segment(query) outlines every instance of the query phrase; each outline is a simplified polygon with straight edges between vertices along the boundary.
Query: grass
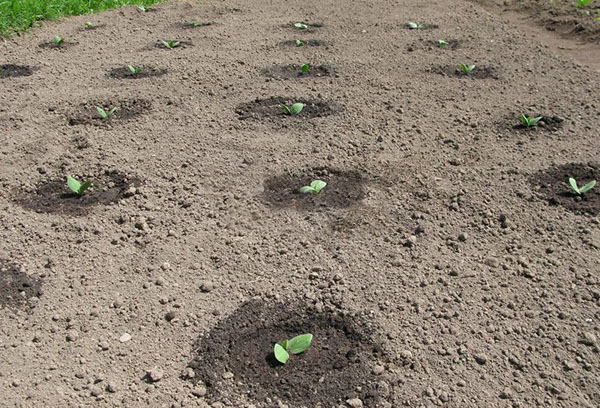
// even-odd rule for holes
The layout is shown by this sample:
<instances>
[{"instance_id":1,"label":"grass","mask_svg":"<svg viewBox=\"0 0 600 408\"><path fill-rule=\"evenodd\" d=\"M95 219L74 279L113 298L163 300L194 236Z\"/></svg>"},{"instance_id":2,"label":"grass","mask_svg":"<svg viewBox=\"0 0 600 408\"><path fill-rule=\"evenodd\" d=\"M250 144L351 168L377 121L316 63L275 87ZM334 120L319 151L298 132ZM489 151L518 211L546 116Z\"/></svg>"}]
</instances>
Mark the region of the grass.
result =
<instances>
[{"instance_id":1,"label":"grass","mask_svg":"<svg viewBox=\"0 0 600 408\"><path fill-rule=\"evenodd\" d=\"M57 19L64 16L81 15L120 7L124 5L148 5L165 0L17 0L0 0L0 37L7 37L30 28L38 21Z\"/></svg>"}]
</instances>

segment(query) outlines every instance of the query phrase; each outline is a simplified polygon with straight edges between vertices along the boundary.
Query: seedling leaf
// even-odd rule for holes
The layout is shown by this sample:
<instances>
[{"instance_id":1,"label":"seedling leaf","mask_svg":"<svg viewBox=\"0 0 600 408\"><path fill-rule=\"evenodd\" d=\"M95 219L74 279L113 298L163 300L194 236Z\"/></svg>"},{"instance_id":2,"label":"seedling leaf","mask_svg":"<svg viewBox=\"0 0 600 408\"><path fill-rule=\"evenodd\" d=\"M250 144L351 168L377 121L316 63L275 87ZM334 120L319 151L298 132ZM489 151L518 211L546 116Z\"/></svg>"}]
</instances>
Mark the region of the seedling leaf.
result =
<instances>
[{"instance_id":1,"label":"seedling leaf","mask_svg":"<svg viewBox=\"0 0 600 408\"><path fill-rule=\"evenodd\" d=\"M304 46L304 42L300 40L296 40L295 43L297 47Z\"/></svg>"},{"instance_id":2,"label":"seedling leaf","mask_svg":"<svg viewBox=\"0 0 600 408\"><path fill-rule=\"evenodd\" d=\"M304 73L309 73L310 69L310 64L306 63L301 66L301 71Z\"/></svg>"},{"instance_id":3,"label":"seedling leaf","mask_svg":"<svg viewBox=\"0 0 600 408\"><path fill-rule=\"evenodd\" d=\"M311 186L304 186L302 187L301 187L299 191L302 193L312 192L313 190Z\"/></svg>"},{"instance_id":4,"label":"seedling leaf","mask_svg":"<svg viewBox=\"0 0 600 408\"><path fill-rule=\"evenodd\" d=\"M590 4L592 0L578 0L578 5L577 3L578 8L582 8Z\"/></svg>"},{"instance_id":5,"label":"seedling leaf","mask_svg":"<svg viewBox=\"0 0 600 408\"><path fill-rule=\"evenodd\" d=\"M289 358L289 354L283 346L277 343L274 346L274 353L276 360L283 364L286 364Z\"/></svg>"},{"instance_id":6,"label":"seedling leaf","mask_svg":"<svg viewBox=\"0 0 600 408\"><path fill-rule=\"evenodd\" d=\"M461 70L462 70L464 74L467 74L474 70L476 66L474 65L469 65L462 63L459 66Z\"/></svg>"},{"instance_id":7,"label":"seedling leaf","mask_svg":"<svg viewBox=\"0 0 600 408\"><path fill-rule=\"evenodd\" d=\"M307 334L299 335L289 340L288 347L289 352L293 354L299 354L305 351L310 346L313 336L313 335L309 333Z\"/></svg>"},{"instance_id":8,"label":"seedling leaf","mask_svg":"<svg viewBox=\"0 0 600 408\"><path fill-rule=\"evenodd\" d=\"M571 187L575 192L576 194L581 195L592 189L597 184L597 180L593 180L581 187L578 187L576 180L573 178L569 178L569 183Z\"/></svg>"},{"instance_id":9,"label":"seedling leaf","mask_svg":"<svg viewBox=\"0 0 600 408\"><path fill-rule=\"evenodd\" d=\"M286 104L280 103L280 106L285 114L290 115L291 115L291 111L289 107Z\"/></svg>"},{"instance_id":10,"label":"seedling leaf","mask_svg":"<svg viewBox=\"0 0 600 408\"><path fill-rule=\"evenodd\" d=\"M179 41L167 41L161 40L162 43L166 48L171 49L175 48L180 45L181 42Z\"/></svg>"},{"instance_id":11,"label":"seedling leaf","mask_svg":"<svg viewBox=\"0 0 600 408\"><path fill-rule=\"evenodd\" d=\"M444 47L448 45L448 42L444 40L438 40L438 43L440 47Z\"/></svg>"},{"instance_id":12,"label":"seedling leaf","mask_svg":"<svg viewBox=\"0 0 600 408\"><path fill-rule=\"evenodd\" d=\"M74 192L79 195L81 195L91 186L92 182L92 181L89 180L83 183L83 184L71 176L67 176L67 184L70 189Z\"/></svg>"},{"instance_id":13,"label":"seedling leaf","mask_svg":"<svg viewBox=\"0 0 600 408\"><path fill-rule=\"evenodd\" d=\"M300 113L303 109L305 105L303 103L299 103L299 102L293 104L290 109L290 113L293 115L296 115Z\"/></svg>"},{"instance_id":14,"label":"seedling leaf","mask_svg":"<svg viewBox=\"0 0 600 408\"><path fill-rule=\"evenodd\" d=\"M524 115L526 114L520 114L520 119L523 125L527 127L532 127L536 125L542 118L542 116L535 117L529 116Z\"/></svg>"},{"instance_id":15,"label":"seedling leaf","mask_svg":"<svg viewBox=\"0 0 600 408\"><path fill-rule=\"evenodd\" d=\"M575 179L573 178L569 178L569 183L572 189L579 195L581 194L581 192L579 188Z\"/></svg>"},{"instance_id":16,"label":"seedling leaf","mask_svg":"<svg viewBox=\"0 0 600 408\"><path fill-rule=\"evenodd\" d=\"M88 22L85 23L85 27L86 29L90 29L93 28L93 23L88 21Z\"/></svg>"},{"instance_id":17,"label":"seedling leaf","mask_svg":"<svg viewBox=\"0 0 600 408\"><path fill-rule=\"evenodd\" d=\"M131 73L135 75L141 73L143 70L143 66L136 66L130 65L129 64L128 69Z\"/></svg>"},{"instance_id":18,"label":"seedling leaf","mask_svg":"<svg viewBox=\"0 0 600 408\"><path fill-rule=\"evenodd\" d=\"M63 44L64 43L64 39L63 38L59 36L55 36L54 39L56 45L59 46Z\"/></svg>"},{"instance_id":19,"label":"seedling leaf","mask_svg":"<svg viewBox=\"0 0 600 408\"><path fill-rule=\"evenodd\" d=\"M294 27L298 29L307 29L308 27L308 25L300 22L298 22L294 24Z\"/></svg>"},{"instance_id":20,"label":"seedling leaf","mask_svg":"<svg viewBox=\"0 0 600 408\"><path fill-rule=\"evenodd\" d=\"M301 187L299 191L302 193L312 192L315 195L319 194L319 193L327 184L327 183L321 180L313 180L309 186L305 186Z\"/></svg>"}]
</instances>

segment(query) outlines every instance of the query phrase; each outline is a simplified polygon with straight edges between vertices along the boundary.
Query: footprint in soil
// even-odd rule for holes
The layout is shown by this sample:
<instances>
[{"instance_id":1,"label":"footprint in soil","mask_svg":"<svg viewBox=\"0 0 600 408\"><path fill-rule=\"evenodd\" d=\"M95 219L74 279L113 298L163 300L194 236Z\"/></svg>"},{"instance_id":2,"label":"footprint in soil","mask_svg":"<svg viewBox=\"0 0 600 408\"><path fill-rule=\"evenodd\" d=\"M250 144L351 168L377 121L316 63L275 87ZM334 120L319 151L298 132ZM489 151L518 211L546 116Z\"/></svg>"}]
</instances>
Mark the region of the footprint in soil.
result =
<instances>
[{"instance_id":1,"label":"footprint in soil","mask_svg":"<svg viewBox=\"0 0 600 408\"><path fill-rule=\"evenodd\" d=\"M332 67L328 65L311 66L309 72L304 72L301 70L299 65L287 64L281 65L273 65L262 69L261 74L268 77L286 79L296 79L320 77L326 77L334 75L334 71Z\"/></svg>"},{"instance_id":2,"label":"footprint in soil","mask_svg":"<svg viewBox=\"0 0 600 408\"><path fill-rule=\"evenodd\" d=\"M333 406L350 398L360 398L365 406L372 407L383 400L384 396L378 395L377 386L385 377L373 373L373 366L383 366L388 358L373 338L378 328L364 315L344 315L338 311L317 311L314 307L296 302L288 303L270 303L257 299L242 304L234 313L217 324L208 335L199 339L194 348L195 354L188 366L195 371L194 377L205 382L209 400L213 401L225 398L238 398L241 394L260 406L269 406L267 401L280 399L294 406ZM286 366L276 362L273 353L274 343L305 333L313 333L313 340L310 346L304 353L291 356ZM222 375L227 372L233 373L234 382Z\"/></svg>"},{"instance_id":3,"label":"footprint in soil","mask_svg":"<svg viewBox=\"0 0 600 408\"><path fill-rule=\"evenodd\" d=\"M0 78L10 78L28 76L32 75L36 68L29 66L8 64L6 65L0 65Z\"/></svg>"},{"instance_id":4,"label":"footprint in soil","mask_svg":"<svg viewBox=\"0 0 600 408\"><path fill-rule=\"evenodd\" d=\"M575 193L570 186L568 180L571 177L575 179L580 186L584 185L593 180L600 181L600 164L596 163L583 164L577 163L569 163L558 166L553 166L547 169L542 170L530 177L529 181L535 191L545 199L552 205L559 205L567 209L576 213L585 213L595 215L600 214L600 187L597 186L580 196Z\"/></svg>"},{"instance_id":5,"label":"footprint in soil","mask_svg":"<svg viewBox=\"0 0 600 408\"><path fill-rule=\"evenodd\" d=\"M78 195L70 191L64 179L57 179L40 182L35 188L30 191L17 190L14 194L16 203L26 209L41 213L56 213L77 216L85 215L93 206L110 204L135 194L134 188L141 184L137 178L128 176L116 171L109 171L96 177L92 176L78 179L93 180L92 188L82 195Z\"/></svg>"},{"instance_id":6,"label":"footprint in soil","mask_svg":"<svg viewBox=\"0 0 600 408\"><path fill-rule=\"evenodd\" d=\"M257 98L253 101L243 104L237 106L236 111L241 120L254 119L266 119L282 121L291 120L299 121L307 118L324 117L342 111L342 106L334 102L330 102L308 98L298 98L282 96L280 97L272 97L263 99ZM289 105L299 102L305 104L303 109L298 115L286 115L281 108L281 103Z\"/></svg>"},{"instance_id":7,"label":"footprint in soil","mask_svg":"<svg viewBox=\"0 0 600 408\"><path fill-rule=\"evenodd\" d=\"M265 180L264 185L263 200L277 207L291 207L301 210L311 211L326 208L346 208L358 204L366 195L363 187L364 183L363 176L357 171L346 171L324 168L316 168L303 171L285 174ZM299 188L309 185L312 181L317 179L327 182L327 186L316 195L311 193L300 193Z\"/></svg>"},{"instance_id":8,"label":"footprint in soil","mask_svg":"<svg viewBox=\"0 0 600 408\"><path fill-rule=\"evenodd\" d=\"M79 125L87 125L106 126L113 125L117 122L126 121L137 117L149 111L152 105L150 101L142 99L132 99L130 100L104 101L92 101L80 104L79 106L71 111L67 112L68 118L68 124L72 126ZM117 108L113 116L108 119L102 118L97 111L97 107L102 107L105 111L109 111L113 108Z\"/></svg>"},{"instance_id":9,"label":"footprint in soil","mask_svg":"<svg viewBox=\"0 0 600 408\"><path fill-rule=\"evenodd\" d=\"M41 280L28 276L24 269L9 261L4 259L0 259L0 307L17 308L24 306L28 299L41 296Z\"/></svg>"}]
</instances>

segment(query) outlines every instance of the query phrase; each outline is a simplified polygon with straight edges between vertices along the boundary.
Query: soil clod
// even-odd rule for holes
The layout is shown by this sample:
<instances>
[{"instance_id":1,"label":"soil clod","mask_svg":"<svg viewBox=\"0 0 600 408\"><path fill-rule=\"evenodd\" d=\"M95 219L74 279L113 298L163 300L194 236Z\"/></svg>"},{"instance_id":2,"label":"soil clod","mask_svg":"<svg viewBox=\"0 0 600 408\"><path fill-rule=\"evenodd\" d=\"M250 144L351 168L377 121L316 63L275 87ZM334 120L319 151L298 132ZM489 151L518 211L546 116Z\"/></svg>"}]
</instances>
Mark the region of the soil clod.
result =
<instances>
[{"instance_id":1,"label":"soil clod","mask_svg":"<svg viewBox=\"0 0 600 408\"><path fill-rule=\"evenodd\" d=\"M41 280L36 278L31 277L26 273L24 269L9 261L4 259L0 259L0 307L17 308L24 306L29 298L41 296Z\"/></svg>"}]
</instances>

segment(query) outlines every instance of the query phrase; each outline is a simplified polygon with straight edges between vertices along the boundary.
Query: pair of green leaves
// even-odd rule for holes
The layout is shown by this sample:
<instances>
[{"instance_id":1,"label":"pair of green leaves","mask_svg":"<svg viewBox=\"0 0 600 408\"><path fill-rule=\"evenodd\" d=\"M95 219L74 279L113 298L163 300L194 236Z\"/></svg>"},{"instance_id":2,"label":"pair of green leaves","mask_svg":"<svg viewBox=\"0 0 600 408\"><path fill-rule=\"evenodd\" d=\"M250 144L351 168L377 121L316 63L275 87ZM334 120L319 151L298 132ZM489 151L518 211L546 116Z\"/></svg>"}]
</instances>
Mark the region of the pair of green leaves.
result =
<instances>
[{"instance_id":1,"label":"pair of green leaves","mask_svg":"<svg viewBox=\"0 0 600 408\"><path fill-rule=\"evenodd\" d=\"M577 195L581 195L592 189L595 186L597 182L596 180L593 180L585 185L581 187L578 187L577 181L573 178L569 178L569 183L571 187Z\"/></svg>"},{"instance_id":2,"label":"pair of green leaves","mask_svg":"<svg viewBox=\"0 0 600 408\"><path fill-rule=\"evenodd\" d=\"M67 176L67 184L70 189L75 193L78 195L82 195L92 184L92 183L91 179L83 183L80 182L71 176Z\"/></svg>"},{"instance_id":3,"label":"pair of green leaves","mask_svg":"<svg viewBox=\"0 0 600 408\"><path fill-rule=\"evenodd\" d=\"M290 357L290 353L296 355L301 353L308 349L312 341L313 335L309 333L297 336L289 340L285 340L279 343L276 343L273 350L276 360L283 364L286 364Z\"/></svg>"},{"instance_id":4,"label":"pair of green leaves","mask_svg":"<svg viewBox=\"0 0 600 408\"><path fill-rule=\"evenodd\" d=\"M301 64L300 70L301 68L301 72L305 73L309 73L310 71L310 64L306 63L302 65Z\"/></svg>"},{"instance_id":5,"label":"pair of green leaves","mask_svg":"<svg viewBox=\"0 0 600 408\"><path fill-rule=\"evenodd\" d=\"M536 126L538 122L542 119L542 116L535 117L531 116L527 116L524 114L520 114L520 119L523 125L528 128L531 127Z\"/></svg>"},{"instance_id":6,"label":"pair of green leaves","mask_svg":"<svg viewBox=\"0 0 600 408\"><path fill-rule=\"evenodd\" d=\"M314 195L318 195L321 190L326 187L327 183L321 180L313 180L309 186L305 186L301 187L299 191L302 193L306 193L310 192Z\"/></svg>"},{"instance_id":7,"label":"pair of green leaves","mask_svg":"<svg viewBox=\"0 0 600 408\"><path fill-rule=\"evenodd\" d=\"M304 30L308 28L308 25L304 23L298 22L294 24L294 27L298 29Z\"/></svg>"},{"instance_id":8,"label":"pair of green leaves","mask_svg":"<svg viewBox=\"0 0 600 408\"><path fill-rule=\"evenodd\" d=\"M420 23L410 22L410 20L407 24L408 28L413 29L424 29L427 27L427 23Z\"/></svg>"},{"instance_id":9,"label":"pair of green leaves","mask_svg":"<svg viewBox=\"0 0 600 408\"><path fill-rule=\"evenodd\" d=\"M473 71L476 67L475 65L469 65L462 63L459 66L460 68L464 74L468 74Z\"/></svg>"},{"instance_id":10,"label":"pair of green leaves","mask_svg":"<svg viewBox=\"0 0 600 408\"><path fill-rule=\"evenodd\" d=\"M298 39L295 42L296 46L299 47L303 46L305 45L303 41Z\"/></svg>"},{"instance_id":11,"label":"pair of green leaves","mask_svg":"<svg viewBox=\"0 0 600 408\"><path fill-rule=\"evenodd\" d=\"M296 115L300 113L303 109L305 105L303 103L297 102L299 103L295 103L290 106L287 105L283 103L280 103L280 106L285 114L288 115Z\"/></svg>"},{"instance_id":12,"label":"pair of green leaves","mask_svg":"<svg viewBox=\"0 0 600 408\"><path fill-rule=\"evenodd\" d=\"M171 49L178 47L181 43L180 41L167 41L161 40L162 43L166 48Z\"/></svg>"},{"instance_id":13,"label":"pair of green leaves","mask_svg":"<svg viewBox=\"0 0 600 408\"><path fill-rule=\"evenodd\" d=\"M593 1L591 0L578 0L577 6L578 8L582 8L588 5Z\"/></svg>"},{"instance_id":14,"label":"pair of green leaves","mask_svg":"<svg viewBox=\"0 0 600 408\"><path fill-rule=\"evenodd\" d=\"M109 119L114 115L118 108L117 107L113 107L113 108L107 111L101 107L100 106L96 106L97 111L100 116L104 119Z\"/></svg>"},{"instance_id":15,"label":"pair of green leaves","mask_svg":"<svg viewBox=\"0 0 600 408\"><path fill-rule=\"evenodd\" d=\"M444 47L448 45L448 42L444 40L438 40L438 43L440 47Z\"/></svg>"},{"instance_id":16,"label":"pair of green leaves","mask_svg":"<svg viewBox=\"0 0 600 408\"><path fill-rule=\"evenodd\" d=\"M144 68L143 66L138 66L130 65L129 64L128 69L132 74L136 75L142 72Z\"/></svg>"},{"instance_id":17,"label":"pair of green leaves","mask_svg":"<svg viewBox=\"0 0 600 408\"><path fill-rule=\"evenodd\" d=\"M64 40L63 38L59 36L55 36L54 39L54 41L57 46L61 46L64 42Z\"/></svg>"}]
</instances>

